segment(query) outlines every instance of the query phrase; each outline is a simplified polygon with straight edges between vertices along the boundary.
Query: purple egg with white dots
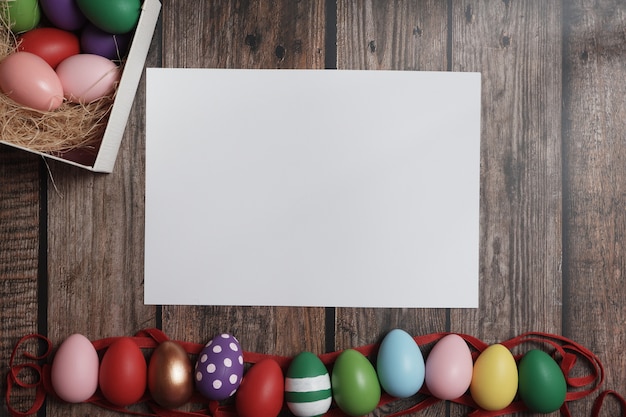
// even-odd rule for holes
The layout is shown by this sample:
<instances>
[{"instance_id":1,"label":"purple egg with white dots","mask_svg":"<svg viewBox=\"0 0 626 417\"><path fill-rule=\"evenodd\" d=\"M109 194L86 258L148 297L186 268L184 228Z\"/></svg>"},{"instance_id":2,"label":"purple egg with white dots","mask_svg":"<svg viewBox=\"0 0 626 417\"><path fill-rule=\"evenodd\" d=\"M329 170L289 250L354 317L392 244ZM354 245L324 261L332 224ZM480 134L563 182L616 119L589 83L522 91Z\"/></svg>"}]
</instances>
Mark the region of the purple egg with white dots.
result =
<instances>
[{"instance_id":1,"label":"purple egg with white dots","mask_svg":"<svg viewBox=\"0 0 626 417\"><path fill-rule=\"evenodd\" d=\"M223 400L233 396L240 384L243 376L244 366L243 353L240 345L238 341L234 336L225 333L214 337L208 342L200 352L197 358L194 377L196 388L202 395L210 400Z\"/></svg>"}]
</instances>

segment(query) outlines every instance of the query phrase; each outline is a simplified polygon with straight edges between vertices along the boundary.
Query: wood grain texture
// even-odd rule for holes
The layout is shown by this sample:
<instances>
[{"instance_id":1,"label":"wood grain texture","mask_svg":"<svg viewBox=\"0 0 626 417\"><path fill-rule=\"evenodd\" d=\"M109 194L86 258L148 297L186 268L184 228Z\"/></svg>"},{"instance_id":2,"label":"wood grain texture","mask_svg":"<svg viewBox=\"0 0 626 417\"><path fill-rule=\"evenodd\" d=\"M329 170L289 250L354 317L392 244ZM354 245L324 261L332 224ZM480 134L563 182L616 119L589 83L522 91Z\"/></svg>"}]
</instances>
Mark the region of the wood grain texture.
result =
<instances>
[{"instance_id":1,"label":"wood grain texture","mask_svg":"<svg viewBox=\"0 0 626 417\"><path fill-rule=\"evenodd\" d=\"M607 365L607 386L623 388L626 377L626 359L622 348L626 340L626 290L624 285L626 226L626 144L624 136L626 129L626 86L622 81L626 75L626 5L619 1L590 2L586 1L573 1L566 4L566 29L564 85L564 149L565 173L568 179L565 185L566 198L564 210L566 222L565 234L566 262L564 270L565 303L564 333L593 349ZM589 415L592 404L583 401L574 408L575 415ZM619 415L619 410L613 402L613 408L607 407L606 415Z\"/></svg>"},{"instance_id":2,"label":"wood grain texture","mask_svg":"<svg viewBox=\"0 0 626 417\"><path fill-rule=\"evenodd\" d=\"M163 63L165 67L228 68L324 68L325 10L323 1L297 2L286 0L273 2L205 1L185 1L184 7L179 3L165 3L162 13L163 21ZM163 306L163 330L173 338L205 342L220 332L230 332L238 338L245 350L286 355L294 355L305 349L322 354L325 349L325 312L323 308L229 307L219 307Z\"/></svg>"},{"instance_id":3,"label":"wood grain texture","mask_svg":"<svg viewBox=\"0 0 626 417\"><path fill-rule=\"evenodd\" d=\"M266 2L244 1L208 1L191 0L183 2L165 2L163 12L165 50L163 67L194 68L305 68L315 69L324 68L324 46L325 14L324 1L278 1Z\"/></svg>"},{"instance_id":4,"label":"wood grain texture","mask_svg":"<svg viewBox=\"0 0 626 417\"><path fill-rule=\"evenodd\" d=\"M29 279L18 279L0 280L0 342L0 366L3 372L0 382L0 391L3 395L0 399L0 415L8 415L5 406L5 395L7 387L7 380L5 372L9 369L10 358L15 345L23 336L38 333L38 286L36 277ZM9 402L14 409L24 412L30 408L35 399L35 391L31 389L22 389L15 386ZM33 342L20 345L21 351L39 355L43 353L42 347ZM22 381L33 383L37 380L35 374L24 370L19 376ZM24 364L31 361L18 355L12 365Z\"/></svg>"},{"instance_id":5,"label":"wood grain texture","mask_svg":"<svg viewBox=\"0 0 626 417\"><path fill-rule=\"evenodd\" d=\"M13 279L30 279L37 278L39 252L39 211L40 207L39 194L39 167L40 159L9 147L2 145L0 151L0 280Z\"/></svg>"},{"instance_id":6,"label":"wood grain texture","mask_svg":"<svg viewBox=\"0 0 626 417\"><path fill-rule=\"evenodd\" d=\"M447 66L448 12L446 2L438 1L337 1L337 69L445 71ZM445 309L371 309L337 308L336 312L335 335L335 349L337 350L379 342L386 333L395 328L400 328L413 335L433 333L447 330L447 318ZM422 399L418 395L412 398L397 401L374 413L389 413L406 408ZM421 416L440 415L446 411L446 405L442 403L421 412ZM402 291L402 288L383 288L384 291ZM422 347L425 355L430 347ZM379 284L384 287L384 280Z\"/></svg>"},{"instance_id":7,"label":"wood grain texture","mask_svg":"<svg viewBox=\"0 0 626 417\"><path fill-rule=\"evenodd\" d=\"M451 315L451 329L475 335L492 344L530 330L560 333L561 326L561 23L560 5L551 1L518 2L514 1L453 1L452 70L482 72L481 170L480 269L480 310L452 310Z\"/></svg>"},{"instance_id":8,"label":"wood grain texture","mask_svg":"<svg viewBox=\"0 0 626 417\"><path fill-rule=\"evenodd\" d=\"M447 66L447 2L432 0L408 1L382 1L378 0L360 1L338 0L337 5L337 51L338 69L369 69L439 71L445 70Z\"/></svg>"},{"instance_id":9,"label":"wood grain texture","mask_svg":"<svg viewBox=\"0 0 626 417\"><path fill-rule=\"evenodd\" d=\"M23 335L38 332L38 294L40 201L39 186L39 169L41 161L38 157L4 146L0 146L0 369L7 370L13 346ZM28 390L18 390L11 400L12 407L24 411L28 409L34 398L33 392ZM6 378L3 374L0 380L0 392L4 393L6 389ZM4 401L0 400L0 404L4 405Z\"/></svg>"}]
</instances>

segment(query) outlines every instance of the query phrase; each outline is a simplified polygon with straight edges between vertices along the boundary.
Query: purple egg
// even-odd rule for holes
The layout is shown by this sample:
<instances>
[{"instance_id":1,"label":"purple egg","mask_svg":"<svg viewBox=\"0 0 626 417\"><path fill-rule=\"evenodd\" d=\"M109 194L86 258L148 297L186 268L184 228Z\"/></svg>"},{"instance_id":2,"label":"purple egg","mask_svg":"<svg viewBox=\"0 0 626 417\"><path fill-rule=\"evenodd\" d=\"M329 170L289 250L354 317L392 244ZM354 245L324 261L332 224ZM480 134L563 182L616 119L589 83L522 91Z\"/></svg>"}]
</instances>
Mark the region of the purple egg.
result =
<instances>
[{"instance_id":1,"label":"purple egg","mask_svg":"<svg viewBox=\"0 0 626 417\"><path fill-rule=\"evenodd\" d=\"M201 394L210 400L223 400L233 396L240 384L243 376L244 366L243 353L239 343L236 338L228 334L222 334L215 337L205 345L198 356L195 368L195 381L196 387Z\"/></svg>"},{"instance_id":2,"label":"purple egg","mask_svg":"<svg viewBox=\"0 0 626 417\"><path fill-rule=\"evenodd\" d=\"M132 36L132 32L120 35L111 34L104 31L89 22L83 30L81 34L81 49L83 53L96 54L115 61L121 61L125 56L128 50Z\"/></svg>"},{"instance_id":3,"label":"purple egg","mask_svg":"<svg viewBox=\"0 0 626 417\"><path fill-rule=\"evenodd\" d=\"M86 18L78 7L75 0L40 0L40 4L46 16L52 24L61 29L72 31L80 29L86 23Z\"/></svg>"}]
</instances>

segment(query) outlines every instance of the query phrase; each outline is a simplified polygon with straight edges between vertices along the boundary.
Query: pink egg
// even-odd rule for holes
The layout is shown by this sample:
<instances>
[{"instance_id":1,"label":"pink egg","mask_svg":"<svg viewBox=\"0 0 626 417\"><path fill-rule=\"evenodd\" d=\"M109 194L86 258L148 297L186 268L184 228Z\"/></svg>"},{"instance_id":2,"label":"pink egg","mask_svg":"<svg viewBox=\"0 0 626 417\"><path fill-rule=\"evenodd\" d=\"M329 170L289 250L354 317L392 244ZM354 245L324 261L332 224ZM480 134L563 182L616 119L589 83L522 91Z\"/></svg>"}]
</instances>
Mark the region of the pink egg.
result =
<instances>
[{"instance_id":1,"label":"pink egg","mask_svg":"<svg viewBox=\"0 0 626 417\"><path fill-rule=\"evenodd\" d=\"M56 69L57 74L61 82L65 96L69 101L86 104L91 102L113 94L116 84L119 80L121 75L118 66L110 60L101 56L92 54L79 54L70 57L61 62Z\"/></svg>"},{"instance_id":2,"label":"pink egg","mask_svg":"<svg viewBox=\"0 0 626 417\"><path fill-rule=\"evenodd\" d=\"M463 395L468 389L472 380L473 364L471 353L467 344L459 335L454 334L450 334L438 341L432 349L426 360L425 367L425 383L432 395L443 400L453 400Z\"/></svg>"},{"instance_id":3,"label":"pink egg","mask_svg":"<svg viewBox=\"0 0 626 417\"><path fill-rule=\"evenodd\" d=\"M75 403L86 401L94 394L98 386L99 357L92 343L84 336L80 334L73 334L66 339L59 347L54 357L51 369L51 380L55 393L62 399L68 402Z\"/></svg>"},{"instance_id":4,"label":"pink egg","mask_svg":"<svg viewBox=\"0 0 626 417\"><path fill-rule=\"evenodd\" d=\"M27 52L17 52L8 56L0 62L0 90L20 105L43 111L49 111L56 110L63 102L63 90L61 82L52 68L45 60L34 54Z\"/></svg>"}]
</instances>

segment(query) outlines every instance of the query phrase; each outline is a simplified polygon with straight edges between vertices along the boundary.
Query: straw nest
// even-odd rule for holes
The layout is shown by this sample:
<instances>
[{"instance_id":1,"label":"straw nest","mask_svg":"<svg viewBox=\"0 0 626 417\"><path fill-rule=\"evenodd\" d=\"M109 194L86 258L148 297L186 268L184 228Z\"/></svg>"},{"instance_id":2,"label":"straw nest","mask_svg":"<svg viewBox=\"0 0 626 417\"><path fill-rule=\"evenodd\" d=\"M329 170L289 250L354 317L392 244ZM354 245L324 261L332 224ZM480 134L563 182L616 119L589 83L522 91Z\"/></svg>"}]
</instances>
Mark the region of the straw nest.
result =
<instances>
[{"instance_id":1,"label":"straw nest","mask_svg":"<svg viewBox=\"0 0 626 417\"><path fill-rule=\"evenodd\" d=\"M114 97L107 97L85 105L72 103L65 101L59 109L49 112L44 112L22 106L0 92L0 140L33 150L49 154L59 154L80 148L86 151L97 149L105 129ZM10 31L4 8L8 3L0 1L0 61L17 49L16 36Z\"/></svg>"}]
</instances>

